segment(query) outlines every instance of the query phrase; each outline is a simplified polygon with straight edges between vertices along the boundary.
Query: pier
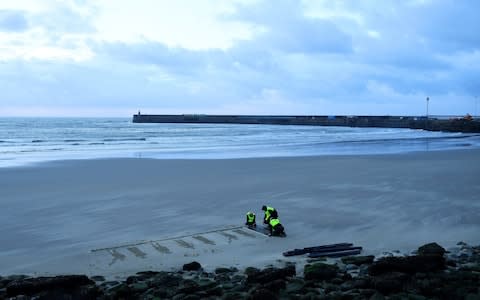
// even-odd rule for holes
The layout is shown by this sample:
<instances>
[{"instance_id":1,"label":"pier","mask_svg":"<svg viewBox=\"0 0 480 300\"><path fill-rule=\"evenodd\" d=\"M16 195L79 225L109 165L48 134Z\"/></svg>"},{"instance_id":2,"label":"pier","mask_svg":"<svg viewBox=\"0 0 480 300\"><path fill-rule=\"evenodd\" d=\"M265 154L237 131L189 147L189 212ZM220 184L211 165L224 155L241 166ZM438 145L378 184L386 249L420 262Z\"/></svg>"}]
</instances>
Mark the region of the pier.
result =
<instances>
[{"instance_id":1,"label":"pier","mask_svg":"<svg viewBox=\"0 0 480 300\"><path fill-rule=\"evenodd\" d=\"M432 131L456 132L471 133L480 133L480 120L469 117L454 117L446 119L445 118L409 116L347 116L297 115L288 116L274 115L217 115L195 114L169 115L151 115L141 113L133 115L133 123L189 123L212 124L258 124L281 125L298 125L321 126L367 127L394 128L401 128L420 129Z\"/></svg>"}]
</instances>

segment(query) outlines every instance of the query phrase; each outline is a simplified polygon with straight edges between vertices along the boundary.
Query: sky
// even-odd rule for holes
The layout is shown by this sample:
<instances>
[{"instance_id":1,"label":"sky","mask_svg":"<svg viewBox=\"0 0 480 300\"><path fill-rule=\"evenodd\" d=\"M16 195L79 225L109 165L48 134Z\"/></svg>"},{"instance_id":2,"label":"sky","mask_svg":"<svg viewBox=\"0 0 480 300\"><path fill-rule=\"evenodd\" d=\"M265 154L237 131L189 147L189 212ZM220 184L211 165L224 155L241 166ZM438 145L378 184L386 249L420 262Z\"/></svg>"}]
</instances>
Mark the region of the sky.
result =
<instances>
[{"instance_id":1,"label":"sky","mask_svg":"<svg viewBox=\"0 0 480 300\"><path fill-rule=\"evenodd\" d=\"M453 115L480 114L480 1L472 0L350 0L339 1L323 0L178 0L174 1L152 0L0 0L0 116L44 116L129 117L140 110L144 114L269 114L292 115L424 115L428 112L432 115Z\"/></svg>"}]
</instances>

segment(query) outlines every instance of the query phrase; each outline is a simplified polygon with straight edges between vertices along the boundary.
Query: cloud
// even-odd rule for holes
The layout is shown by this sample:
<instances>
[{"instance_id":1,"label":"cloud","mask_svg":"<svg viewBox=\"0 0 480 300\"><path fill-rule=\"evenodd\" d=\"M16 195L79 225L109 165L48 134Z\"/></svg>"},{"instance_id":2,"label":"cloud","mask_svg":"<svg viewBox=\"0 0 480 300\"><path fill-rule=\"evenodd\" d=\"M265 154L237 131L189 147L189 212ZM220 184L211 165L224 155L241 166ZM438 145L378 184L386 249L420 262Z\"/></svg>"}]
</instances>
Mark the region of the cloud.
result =
<instances>
[{"instance_id":1,"label":"cloud","mask_svg":"<svg viewBox=\"0 0 480 300\"><path fill-rule=\"evenodd\" d=\"M11 12L25 23L0 22L0 43L0 87L2 91L1 110L6 112L21 107L38 107L35 111L47 114L50 108L54 112L90 113L94 111L131 114L138 109L152 113L169 113L360 114L423 114L425 96L435 99L431 113L462 114L471 106L469 98L480 93L480 42L476 30L480 25L475 15L480 5L473 1L458 3L451 1L363 1L359 2L317 1L223 1L167 2L143 0L138 3L106 0L96 1L43 1L44 6L23 0L24 6L10 6L1 11Z\"/></svg>"},{"instance_id":2,"label":"cloud","mask_svg":"<svg viewBox=\"0 0 480 300\"><path fill-rule=\"evenodd\" d=\"M261 33L253 40L248 41L243 44L254 43L257 47L261 47L273 51L303 53L346 53L352 51L352 44L351 37L346 33L341 30L333 23L327 20L319 20L306 17L302 8L297 1L284 0L275 2L266 1L262 1L253 9L250 7L240 7L236 13L229 17L230 19L239 20L243 22L255 24L257 28L262 28Z\"/></svg>"},{"instance_id":3,"label":"cloud","mask_svg":"<svg viewBox=\"0 0 480 300\"><path fill-rule=\"evenodd\" d=\"M95 50L98 55L125 62L132 64L150 65L154 65L163 69L169 72L173 72L177 74L191 74L196 72L200 68L205 68L210 58L216 56L223 55L221 51L209 50L196 51L179 48L170 48L163 44L156 42L145 42L130 44L119 42L104 42L94 44Z\"/></svg>"},{"instance_id":4,"label":"cloud","mask_svg":"<svg viewBox=\"0 0 480 300\"><path fill-rule=\"evenodd\" d=\"M23 11L11 10L0 10L0 31L15 32L24 31L28 28L28 24L27 20Z\"/></svg>"}]
</instances>

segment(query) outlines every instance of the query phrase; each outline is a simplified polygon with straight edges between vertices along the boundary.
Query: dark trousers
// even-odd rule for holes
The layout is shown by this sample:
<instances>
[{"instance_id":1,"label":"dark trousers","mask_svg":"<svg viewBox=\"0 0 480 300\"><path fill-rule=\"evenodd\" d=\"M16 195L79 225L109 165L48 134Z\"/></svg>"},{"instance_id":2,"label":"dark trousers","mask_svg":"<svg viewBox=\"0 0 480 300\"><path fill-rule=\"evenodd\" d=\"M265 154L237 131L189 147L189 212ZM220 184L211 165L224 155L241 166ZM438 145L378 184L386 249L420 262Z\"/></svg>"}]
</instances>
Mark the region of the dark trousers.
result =
<instances>
[{"instance_id":1,"label":"dark trousers","mask_svg":"<svg viewBox=\"0 0 480 300\"><path fill-rule=\"evenodd\" d=\"M277 225L273 227L271 225L270 227L270 231L271 235L275 236L279 236L284 234L284 228L281 224L277 224Z\"/></svg>"}]
</instances>

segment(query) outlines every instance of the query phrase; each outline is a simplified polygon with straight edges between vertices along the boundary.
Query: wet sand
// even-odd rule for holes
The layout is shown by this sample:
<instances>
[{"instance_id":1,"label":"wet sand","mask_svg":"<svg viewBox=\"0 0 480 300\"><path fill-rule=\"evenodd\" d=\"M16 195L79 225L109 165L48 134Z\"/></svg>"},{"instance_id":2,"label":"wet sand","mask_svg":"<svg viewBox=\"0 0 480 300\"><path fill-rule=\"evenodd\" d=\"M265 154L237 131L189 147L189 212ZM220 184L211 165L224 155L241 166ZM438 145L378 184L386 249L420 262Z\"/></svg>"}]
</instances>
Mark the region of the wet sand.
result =
<instances>
[{"instance_id":1,"label":"wet sand","mask_svg":"<svg viewBox=\"0 0 480 300\"><path fill-rule=\"evenodd\" d=\"M387 250L410 251L423 243L435 241L448 248L461 240L474 244L480 243L480 150L461 150L387 155L337 156L212 160L163 160L139 159L75 160L41 164L32 166L0 169L0 221L0 274L26 273L46 274L84 273L90 275L119 275L148 269L167 270L195 260L208 269L220 266L259 266L297 259L282 258L281 252L291 249L337 242L351 242L364 247L364 253L380 253ZM288 234L288 238L270 238L248 230L242 234L228 226L242 226L247 210L255 211L259 220L263 203L276 207Z\"/></svg>"}]
</instances>

